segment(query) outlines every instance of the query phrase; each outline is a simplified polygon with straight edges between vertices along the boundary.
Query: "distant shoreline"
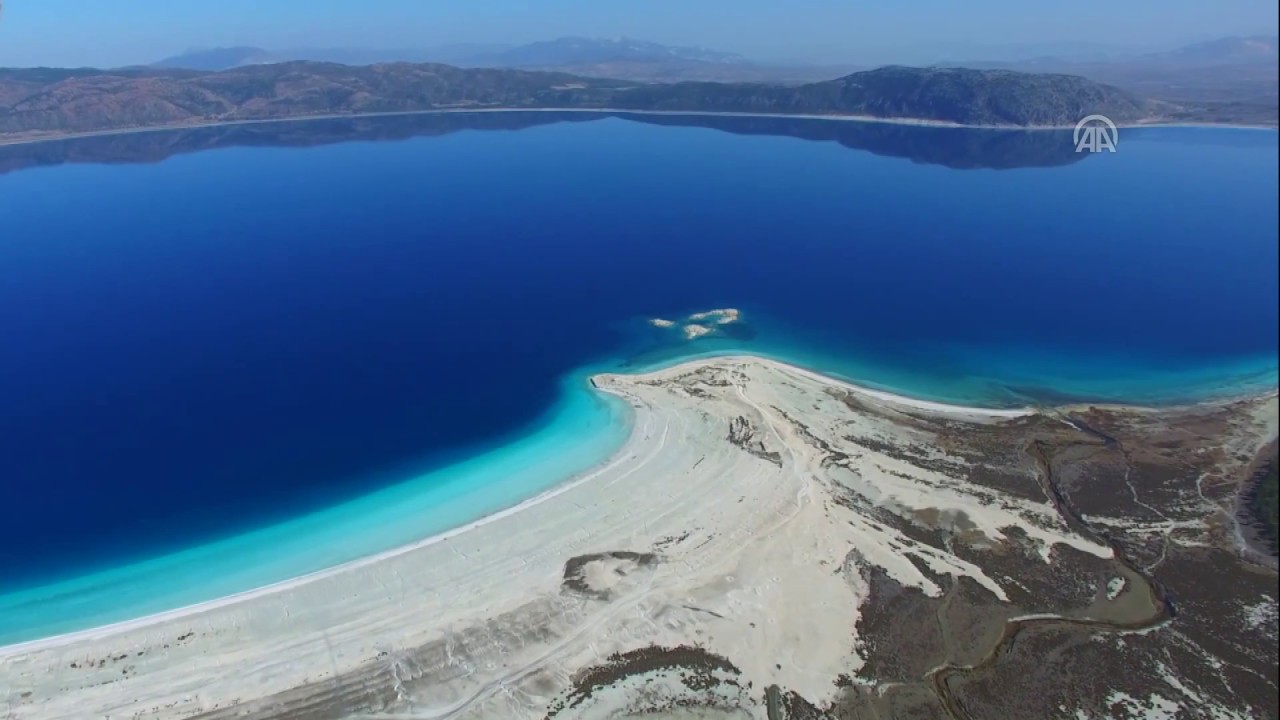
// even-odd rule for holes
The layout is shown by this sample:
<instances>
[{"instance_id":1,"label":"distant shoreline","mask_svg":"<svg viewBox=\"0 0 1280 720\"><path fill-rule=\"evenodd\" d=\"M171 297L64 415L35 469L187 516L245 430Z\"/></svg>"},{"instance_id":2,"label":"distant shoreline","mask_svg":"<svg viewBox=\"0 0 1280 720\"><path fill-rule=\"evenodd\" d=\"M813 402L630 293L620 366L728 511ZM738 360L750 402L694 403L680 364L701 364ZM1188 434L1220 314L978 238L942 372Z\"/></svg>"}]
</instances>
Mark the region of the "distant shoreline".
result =
<instances>
[{"instance_id":1,"label":"distant shoreline","mask_svg":"<svg viewBox=\"0 0 1280 720\"><path fill-rule=\"evenodd\" d=\"M347 119L366 119L456 114L505 113L569 113L688 117L726 117L818 120L940 128L1022 131L1058 131L1074 129L1075 125L1042 125L1030 126L956 123L918 118L890 118L862 115L696 111L635 110L608 108L544 108L492 107L488 108L440 108L423 110L363 113L348 113L202 122L121 128L30 136L26 137L0 136L0 147L34 144L84 138L267 124ZM1280 126L1221 123L1153 122L1124 124L1118 126L1127 129L1174 127L1239 129L1276 132Z\"/></svg>"}]
</instances>

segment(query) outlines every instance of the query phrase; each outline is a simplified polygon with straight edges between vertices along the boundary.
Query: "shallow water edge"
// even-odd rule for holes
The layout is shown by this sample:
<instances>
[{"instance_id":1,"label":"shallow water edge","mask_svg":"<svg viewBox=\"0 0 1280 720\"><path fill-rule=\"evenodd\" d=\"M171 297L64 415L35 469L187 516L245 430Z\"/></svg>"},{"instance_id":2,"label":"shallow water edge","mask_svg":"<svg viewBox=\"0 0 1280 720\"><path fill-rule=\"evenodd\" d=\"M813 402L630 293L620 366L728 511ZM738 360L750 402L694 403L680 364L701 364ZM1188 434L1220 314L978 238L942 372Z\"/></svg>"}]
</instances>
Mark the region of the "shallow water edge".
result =
<instances>
[{"instance_id":1,"label":"shallow water edge","mask_svg":"<svg viewBox=\"0 0 1280 720\"><path fill-rule=\"evenodd\" d=\"M977 411L1006 411L1015 405L995 398L985 403L941 400L929 393L912 394L890 384L858 381L859 368L815 353L714 338L706 344L690 343L628 359L595 363L563 378L557 404L525 431L461 462L430 470L348 502L290 520L177 552L0 594L0 646L28 643L218 602L335 571L346 565L432 542L519 507L561 487L588 476L615 457L635 430L633 410L617 396L593 389L592 376L603 372L648 373L698 360L747 355L784 363L877 393L897 396L906 404L940 404ZM1276 391L1275 365L1263 362L1238 375L1244 366L1192 375L1212 380L1192 390L1183 385L1177 396L1166 388L1164 405L1184 405ZM1079 398L1060 403L1028 402L1023 405L1079 405ZM1099 395L1104 404L1117 404Z\"/></svg>"}]
</instances>

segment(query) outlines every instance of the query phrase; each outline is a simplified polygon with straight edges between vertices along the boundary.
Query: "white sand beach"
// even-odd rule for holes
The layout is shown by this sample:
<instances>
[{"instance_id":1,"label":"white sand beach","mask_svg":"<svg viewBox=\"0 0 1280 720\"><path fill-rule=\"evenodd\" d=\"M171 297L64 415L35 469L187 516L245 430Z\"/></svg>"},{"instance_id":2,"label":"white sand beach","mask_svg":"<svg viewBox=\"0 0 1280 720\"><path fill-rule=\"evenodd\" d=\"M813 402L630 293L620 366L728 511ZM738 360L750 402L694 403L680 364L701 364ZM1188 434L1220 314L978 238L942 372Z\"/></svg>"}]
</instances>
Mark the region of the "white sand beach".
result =
<instances>
[{"instance_id":1,"label":"white sand beach","mask_svg":"<svg viewBox=\"0 0 1280 720\"><path fill-rule=\"evenodd\" d=\"M597 388L624 397L634 409L634 431L625 446L605 464L517 507L417 544L258 591L120 625L0 649L0 693L13 720L104 718L290 717L543 718L551 707L564 706L559 717L624 717L635 697L622 682L564 703L581 671L636 648L694 646L732 661L741 674L706 693L741 693L749 714L698 717L765 717L758 697L766 685L781 685L817 703L835 696L833 678L859 670L864 660L857 625L870 573L881 573L928 596L939 595L938 576L967 577L1000 602L1016 581L974 559L917 541L869 510L874 507L940 526L952 521L973 544L997 546L1016 527L1047 561L1066 548L1106 561L1113 550L1071 532L1049 504L973 485L946 470L964 466L910 418L927 416L978 427L1019 421L1035 411L959 408L864 390L791 366L759 358L725 357L682 364L650 374L597 376ZM646 697L677 692L669 676L646 678Z\"/></svg>"}]
</instances>

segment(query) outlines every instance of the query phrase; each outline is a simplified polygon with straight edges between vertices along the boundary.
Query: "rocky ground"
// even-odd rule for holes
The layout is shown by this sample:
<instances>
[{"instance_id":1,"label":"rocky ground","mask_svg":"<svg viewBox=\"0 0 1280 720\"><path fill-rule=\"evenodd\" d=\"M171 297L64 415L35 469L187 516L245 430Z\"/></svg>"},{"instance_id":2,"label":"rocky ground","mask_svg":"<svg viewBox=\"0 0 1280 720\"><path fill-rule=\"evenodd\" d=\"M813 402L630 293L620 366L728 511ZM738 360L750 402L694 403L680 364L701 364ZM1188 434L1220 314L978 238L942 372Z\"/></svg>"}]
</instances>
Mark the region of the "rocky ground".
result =
<instances>
[{"instance_id":1,"label":"rocky ground","mask_svg":"<svg viewBox=\"0 0 1280 720\"><path fill-rule=\"evenodd\" d=\"M1165 411L1083 407L1063 409L996 424L971 424L919 414L893 412L895 421L932 435L934 445L965 464L934 461L924 445L903 447L848 435L838 447L808 438L836 467L854 453L871 451L920 466L952 472L987 492L1049 502L1073 531L1114 548L1112 561L1065 546L1053 546L1050 564L1039 561L1044 548L1013 527L994 545L962 517L933 512L905 516L893 507L874 508L846 488L836 486L836 501L865 512L918 542L969 559L995 577L1010 597L1002 601L968 577L936 574L911 558L944 591L936 596L899 583L876 567L864 569L870 592L861 609L857 639L864 666L832 680L842 691L834 702L818 703L776 686L765 688L767 718L893 719L1066 718L1277 718L1277 581L1273 557L1260 556L1242 545L1240 526L1251 519L1236 512L1236 498L1275 446L1257 447L1275 431L1275 401L1264 399ZM848 393L841 398L853 413L885 413Z\"/></svg>"},{"instance_id":2,"label":"rocky ground","mask_svg":"<svg viewBox=\"0 0 1280 720\"><path fill-rule=\"evenodd\" d=\"M882 625L863 629L870 636L884 636L886 657L945 657L945 661L924 672L921 661L893 676L879 675L827 710L835 718L1277 718L1276 575L1273 566L1241 548L1234 503L1258 451L1259 439L1274 432L1275 410L1271 401L1250 401L1201 408L1151 412L1111 408L1068 409L1004 427L984 439L967 432L972 449L988 448L990 460L1004 456L1006 468L1017 466L1007 452L1022 450L1035 464L1019 486L1017 472L970 479L1014 492L1044 492L1077 531L1115 547L1118 568L1112 581L1093 575L1097 601L1117 593L1134 601L1110 608L1083 605L1093 571L1065 553L1049 571L1027 575L1028 563L1016 577L1032 592L1017 601L1024 619L997 620L1010 609L997 607L962 582L951 584L944 599L915 598L881 579L871 597ZM903 632L898 622L905 611L920 619L911 632ZM971 639L961 650L947 644L958 632ZM1057 598L1058 607L1044 607L1044 601Z\"/></svg>"}]
</instances>

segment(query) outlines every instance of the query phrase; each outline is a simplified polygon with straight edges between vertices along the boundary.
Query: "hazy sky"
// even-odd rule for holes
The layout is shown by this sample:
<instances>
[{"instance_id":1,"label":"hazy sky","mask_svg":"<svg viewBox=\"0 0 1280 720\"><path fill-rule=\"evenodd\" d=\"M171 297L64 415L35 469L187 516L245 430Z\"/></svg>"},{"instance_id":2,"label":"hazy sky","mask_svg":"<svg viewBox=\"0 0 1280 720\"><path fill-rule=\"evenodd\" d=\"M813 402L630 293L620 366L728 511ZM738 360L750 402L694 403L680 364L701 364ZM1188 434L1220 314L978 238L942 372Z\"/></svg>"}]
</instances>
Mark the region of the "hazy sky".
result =
<instances>
[{"instance_id":1,"label":"hazy sky","mask_svg":"<svg viewBox=\"0 0 1280 720\"><path fill-rule=\"evenodd\" d=\"M278 49L305 47L422 48L451 43L519 43L570 35L625 36L673 44L704 45L760 58L860 62L899 62L962 59L974 52L1014 45L1036 45L1052 51L1070 43L1157 48L1226 35L1277 34L1276 0L947 0L567 0L0 0L0 66L67 65L113 66L149 62L194 47L249 45Z\"/></svg>"}]
</instances>

